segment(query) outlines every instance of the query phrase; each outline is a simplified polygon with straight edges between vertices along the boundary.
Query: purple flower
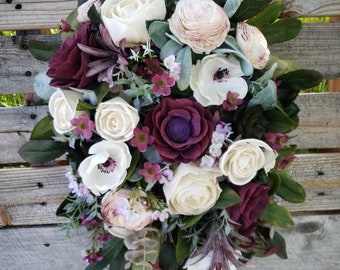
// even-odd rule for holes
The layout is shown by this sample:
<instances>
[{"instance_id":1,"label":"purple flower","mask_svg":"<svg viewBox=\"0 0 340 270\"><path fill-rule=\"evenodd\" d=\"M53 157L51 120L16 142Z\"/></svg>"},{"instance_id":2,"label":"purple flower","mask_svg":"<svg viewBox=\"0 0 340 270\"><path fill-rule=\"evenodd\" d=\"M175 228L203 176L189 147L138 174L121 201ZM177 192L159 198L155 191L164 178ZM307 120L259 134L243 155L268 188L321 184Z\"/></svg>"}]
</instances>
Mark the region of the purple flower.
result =
<instances>
[{"instance_id":1,"label":"purple flower","mask_svg":"<svg viewBox=\"0 0 340 270\"><path fill-rule=\"evenodd\" d=\"M154 139L149 133L150 131L148 127L142 127L142 129L139 128L135 128L133 132L134 136L131 140L131 145L138 148L138 151L143 152L145 152L147 149L147 145L153 143Z\"/></svg>"},{"instance_id":2,"label":"purple flower","mask_svg":"<svg viewBox=\"0 0 340 270\"><path fill-rule=\"evenodd\" d=\"M282 145L288 141L288 136L282 133L278 133L266 132L264 135L265 142L275 150L278 151L280 151L282 147Z\"/></svg>"},{"instance_id":3,"label":"purple flower","mask_svg":"<svg viewBox=\"0 0 340 270\"><path fill-rule=\"evenodd\" d=\"M269 187L255 182L249 182L248 184L241 186L235 186L234 189L238 194L241 198L241 202L228 208L227 209L231 219L236 222L242 225L242 229L246 229L252 225L260 216L262 212L268 204L269 200Z\"/></svg>"},{"instance_id":4,"label":"purple flower","mask_svg":"<svg viewBox=\"0 0 340 270\"><path fill-rule=\"evenodd\" d=\"M230 92L230 91L227 93L226 100L222 102L224 103L222 105L224 109L227 109L229 111L233 111L237 110L238 106L242 105L243 103L243 99L239 99L238 97L239 95L238 93Z\"/></svg>"},{"instance_id":5,"label":"purple flower","mask_svg":"<svg viewBox=\"0 0 340 270\"><path fill-rule=\"evenodd\" d=\"M208 146L214 129L213 116L210 111L209 111L196 101L185 98L178 99L168 98L163 98L159 104L146 116L145 123L150 129L151 135L155 138L154 145L163 160L167 162L174 163L182 162L187 163L200 157L204 152Z\"/></svg>"},{"instance_id":6,"label":"purple flower","mask_svg":"<svg viewBox=\"0 0 340 270\"><path fill-rule=\"evenodd\" d=\"M83 114L78 117L79 118L74 118L70 121L72 125L76 127L73 131L73 133L77 136L82 136L86 139L90 139L92 137L92 133L95 127L95 123L91 120L90 119L88 115Z\"/></svg>"},{"instance_id":7,"label":"purple flower","mask_svg":"<svg viewBox=\"0 0 340 270\"><path fill-rule=\"evenodd\" d=\"M153 93L157 94L161 94L164 96L169 96L171 92L171 87L175 85L175 79L171 77L170 76L168 73L164 72L160 75L161 74L157 74L152 77L152 81L154 84L153 89Z\"/></svg>"},{"instance_id":8,"label":"purple flower","mask_svg":"<svg viewBox=\"0 0 340 270\"><path fill-rule=\"evenodd\" d=\"M288 157L283 157L278 163L277 168L280 170L285 168L297 157L295 156L286 156Z\"/></svg>"},{"instance_id":9,"label":"purple flower","mask_svg":"<svg viewBox=\"0 0 340 270\"><path fill-rule=\"evenodd\" d=\"M158 180L157 181L161 180L162 176L160 172L161 168L159 164L153 164L150 162L145 162L144 165L143 169L141 169L137 172L142 175L143 175L146 182L149 183L154 180Z\"/></svg>"},{"instance_id":10,"label":"purple flower","mask_svg":"<svg viewBox=\"0 0 340 270\"><path fill-rule=\"evenodd\" d=\"M93 57L81 51L77 45L78 43L94 47L97 47L97 42L95 36L97 29L90 23L84 23L81 29L75 31L73 36L66 38L58 50L53 55L49 62L49 69L46 74L52 79L50 85L55 87L66 88L72 87L79 88L84 88L97 78L93 76L86 76L88 69L88 65L93 59Z\"/></svg>"}]
</instances>

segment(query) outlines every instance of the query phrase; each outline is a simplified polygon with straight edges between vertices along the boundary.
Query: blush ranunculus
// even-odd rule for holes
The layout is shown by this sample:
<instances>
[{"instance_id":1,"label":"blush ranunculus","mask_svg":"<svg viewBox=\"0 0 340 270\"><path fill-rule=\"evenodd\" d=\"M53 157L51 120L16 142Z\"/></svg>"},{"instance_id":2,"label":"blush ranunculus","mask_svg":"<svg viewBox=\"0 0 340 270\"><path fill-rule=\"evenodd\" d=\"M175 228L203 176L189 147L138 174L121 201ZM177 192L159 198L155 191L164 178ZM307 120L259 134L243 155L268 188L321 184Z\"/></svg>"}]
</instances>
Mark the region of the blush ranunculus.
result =
<instances>
[{"instance_id":1,"label":"blush ranunculus","mask_svg":"<svg viewBox=\"0 0 340 270\"><path fill-rule=\"evenodd\" d=\"M246 229L250 227L260 216L263 211L267 205L269 201L269 187L255 182L251 182L247 184L242 186L235 186L234 189L238 194L241 198L241 202L237 204L227 208L228 213L230 214L230 218L234 221L242 225L242 229Z\"/></svg>"},{"instance_id":2,"label":"blush ranunculus","mask_svg":"<svg viewBox=\"0 0 340 270\"><path fill-rule=\"evenodd\" d=\"M211 112L206 109L196 101L185 98L178 99L168 98L163 98L159 104L146 116L145 125L149 127L150 133L154 138L154 145L163 160L167 162L174 163L182 162L187 163L200 157L204 152L208 146L214 129L213 116Z\"/></svg>"},{"instance_id":3,"label":"blush ranunculus","mask_svg":"<svg viewBox=\"0 0 340 270\"><path fill-rule=\"evenodd\" d=\"M87 23L83 23L81 29L75 31L73 36L65 39L65 40L49 61L49 68L46 74L48 77L52 78L50 85L55 87L66 88L72 87L79 88L84 88L92 82L96 80L96 76L87 77L86 74L89 69L88 64L93 61L93 57L80 50L77 44L79 43L85 45L96 48L98 47L95 36L97 29L89 22Z\"/></svg>"},{"instance_id":4,"label":"blush ranunculus","mask_svg":"<svg viewBox=\"0 0 340 270\"><path fill-rule=\"evenodd\" d=\"M152 212L149 208L147 195L142 191L134 191L127 189L120 189L120 190L107 192L101 202L101 211L104 221L105 228L113 235L120 238L124 238L135 233L135 231L140 231L152 222Z\"/></svg>"},{"instance_id":5,"label":"blush ranunculus","mask_svg":"<svg viewBox=\"0 0 340 270\"><path fill-rule=\"evenodd\" d=\"M150 38L147 29L146 22L151 21L156 19L163 20L166 14L165 0L106 0L101 7L101 18L111 37L116 46L119 46L119 42L123 39L126 39L126 47L132 47L141 43L146 43Z\"/></svg>"},{"instance_id":6,"label":"blush ranunculus","mask_svg":"<svg viewBox=\"0 0 340 270\"><path fill-rule=\"evenodd\" d=\"M230 29L230 23L228 18L222 7L218 5L212 0L180 0L177 4L174 12L172 16L168 21L171 32L183 43L188 45L196 53L209 53L223 43Z\"/></svg>"}]
</instances>

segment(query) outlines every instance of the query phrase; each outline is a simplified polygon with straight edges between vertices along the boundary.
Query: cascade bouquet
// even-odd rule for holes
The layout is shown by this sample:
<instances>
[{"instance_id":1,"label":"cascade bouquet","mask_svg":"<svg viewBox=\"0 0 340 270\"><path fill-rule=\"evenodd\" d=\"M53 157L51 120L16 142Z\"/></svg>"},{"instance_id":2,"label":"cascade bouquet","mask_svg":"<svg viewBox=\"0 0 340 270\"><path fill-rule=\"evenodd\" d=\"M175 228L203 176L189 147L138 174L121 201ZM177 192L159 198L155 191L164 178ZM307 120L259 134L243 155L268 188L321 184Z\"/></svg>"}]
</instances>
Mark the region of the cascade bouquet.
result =
<instances>
[{"instance_id":1,"label":"cascade bouquet","mask_svg":"<svg viewBox=\"0 0 340 270\"><path fill-rule=\"evenodd\" d=\"M298 19L282 19L283 1L254 0L90 0L79 2L79 6L61 25L61 43L30 42L31 53L41 60L48 60L49 68L46 73L38 76L35 83L37 93L48 100L49 114L40 121L32 131L31 140L21 148L20 155L30 163L48 162L66 154L71 169L66 173L71 191L57 211L58 215L68 217L70 222L61 225L69 236L70 230L85 226L92 231L90 247L85 251L84 258L89 264L86 269L103 269L109 265L111 269L216 269L231 270L247 264L253 256L261 257L276 253L281 258L287 257L284 239L273 227L290 228L293 224L292 217L281 201L300 203L305 199L304 189L293 179L285 168L294 157L291 148L287 148L288 134L298 126L298 108L294 101L300 90L320 83L320 74L311 70L299 69L297 65L271 55L267 45L295 38L302 26Z\"/></svg>"}]
</instances>

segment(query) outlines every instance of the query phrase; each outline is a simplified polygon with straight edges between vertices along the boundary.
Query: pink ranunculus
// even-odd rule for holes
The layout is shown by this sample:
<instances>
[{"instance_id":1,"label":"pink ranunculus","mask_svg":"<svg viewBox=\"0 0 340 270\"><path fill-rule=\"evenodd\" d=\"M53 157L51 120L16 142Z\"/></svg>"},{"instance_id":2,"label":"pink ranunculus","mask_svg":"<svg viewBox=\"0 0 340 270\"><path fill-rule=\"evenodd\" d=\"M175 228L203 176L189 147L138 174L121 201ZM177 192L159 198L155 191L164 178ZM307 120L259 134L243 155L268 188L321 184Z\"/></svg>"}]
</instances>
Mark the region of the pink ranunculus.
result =
<instances>
[{"instance_id":1,"label":"pink ranunculus","mask_svg":"<svg viewBox=\"0 0 340 270\"><path fill-rule=\"evenodd\" d=\"M83 24L81 29L75 31L74 36L66 38L63 43L49 61L49 69L46 74L52 79L50 85L55 87L66 88L72 87L79 88L84 88L92 82L96 80L96 76L87 77L86 74L89 69L88 64L93 61L93 57L81 51L77 45L78 43L92 47L98 47L95 37L96 29L90 22Z\"/></svg>"},{"instance_id":2,"label":"pink ranunculus","mask_svg":"<svg viewBox=\"0 0 340 270\"><path fill-rule=\"evenodd\" d=\"M185 98L177 99L169 98L165 98L146 116L145 125L149 127L150 133L155 139L153 143L163 160L167 162L174 163L180 162L187 163L200 157L204 152L208 146L214 129L213 116L211 112L206 109L196 101Z\"/></svg>"},{"instance_id":3,"label":"pink ranunculus","mask_svg":"<svg viewBox=\"0 0 340 270\"><path fill-rule=\"evenodd\" d=\"M230 23L228 18L222 7L218 5L212 0L181 0L177 3L175 11L169 21L169 26L172 33L183 43L188 45L196 53L209 53L223 43L230 29Z\"/></svg>"},{"instance_id":4,"label":"pink ranunculus","mask_svg":"<svg viewBox=\"0 0 340 270\"><path fill-rule=\"evenodd\" d=\"M247 184L242 186L235 186L234 189L238 194L241 198L241 202L228 208L227 209L231 219L236 222L242 225L242 229L246 229L252 225L260 216L263 211L267 205L269 201L269 187L255 182L251 182Z\"/></svg>"},{"instance_id":5,"label":"pink ranunculus","mask_svg":"<svg viewBox=\"0 0 340 270\"><path fill-rule=\"evenodd\" d=\"M269 59L270 52L268 48L267 40L266 39L260 30L256 27L243 22L237 23L236 39L241 50L250 62L255 69L262 69L266 66Z\"/></svg>"}]
</instances>

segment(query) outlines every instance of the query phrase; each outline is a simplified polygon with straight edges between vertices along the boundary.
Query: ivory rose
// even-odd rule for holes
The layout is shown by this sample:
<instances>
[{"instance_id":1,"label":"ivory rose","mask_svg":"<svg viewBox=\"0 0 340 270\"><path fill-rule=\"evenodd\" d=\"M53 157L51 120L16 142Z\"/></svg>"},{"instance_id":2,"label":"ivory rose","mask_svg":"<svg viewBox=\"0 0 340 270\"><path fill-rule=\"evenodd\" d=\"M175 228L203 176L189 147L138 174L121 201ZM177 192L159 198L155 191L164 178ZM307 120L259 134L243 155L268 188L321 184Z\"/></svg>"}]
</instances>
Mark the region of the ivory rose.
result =
<instances>
[{"instance_id":1,"label":"ivory rose","mask_svg":"<svg viewBox=\"0 0 340 270\"><path fill-rule=\"evenodd\" d=\"M119 46L120 41L125 38L127 43L125 47L132 47L143 42L144 44L150 39L145 22L157 19L162 20L165 18L166 12L165 0L106 0L101 7L101 18L111 37L116 46Z\"/></svg>"},{"instance_id":2,"label":"ivory rose","mask_svg":"<svg viewBox=\"0 0 340 270\"><path fill-rule=\"evenodd\" d=\"M268 48L267 40L266 39L260 30L256 27L243 22L237 23L236 39L241 50L250 62L254 68L258 69L262 69L266 66L269 59L270 52Z\"/></svg>"},{"instance_id":3,"label":"ivory rose","mask_svg":"<svg viewBox=\"0 0 340 270\"><path fill-rule=\"evenodd\" d=\"M225 153L221 157L219 161L219 166L223 174L229 178L230 182L236 185L244 185L251 181L256 175L258 171L263 168L265 172L269 172L275 165L275 161L277 154L269 145L262 141L255 139L244 139L235 142L230 145Z\"/></svg>"},{"instance_id":4,"label":"ivory rose","mask_svg":"<svg viewBox=\"0 0 340 270\"><path fill-rule=\"evenodd\" d=\"M230 29L230 23L228 18L222 7L218 5L212 0L180 0L177 4L174 12L172 16L168 21L171 32L183 43L188 45L196 53L209 53L223 43Z\"/></svg>"},{"instance_id":5,"label":"ivory rose","mask_svg":"<svg viewBox=\"0 0 340 270\"><path fill-rule=\"evenodd\" d=\"M211 250L207 255L202 258L203 257L199 255L194 257L190 257L186 262L184 268L184 269L191 270L208 270L211 265L212 257L213 257L213 253ZM236 268L230 261L229 264L229 270L236 270ZM214 270L216 269L215 267Z\"/></svg>"},{"instance_id":6,"label":"ivory rose","mask_svg":"<svg viewBox=\"0 0 340 270\"><path fill-rule=\"evenodd\" d=\"M181 163L175 170L172 180L163 184L163 190L169 210L169 214L194 215L198 215L212 208L218 199L222 190L219 185L217 179L222 173L216 168L199 167L192 162L187 164Z\"/></svg>"},{"instance_id":7,"label":"ivory rose","mask_svg":"<svg viewBox=\"0 0 340 270\"><path fill-rule=\"evenodd\" d=\"M128 146L124 143L118 142L114 142L103 140L91 146L89 150L89 156L82 161L78 169L79 175L81 176L83 184L93 193L98 196L110 190L116 190L124 181L127 174L127 168L129 168L132 158Z\"/></svg>"},{"instance_id":8,"label":"ivory rose","mask_svg":"<svg viewBox=\"0 0 340 270\"><path fill-rule=\"evenodd\" d=\"M149 208L147 196L143 191L134 191L127 189L121 189L117 191L111 191L105 194L101 203L101 211L105 224L106 229L113 235L120 238L124 238L135 233L135 231L140 231L154 221L151 216L152 211L147 208Z\"/></svg>"},{"instance_id":9,"label":"ivory rose","mask_svg":"<svg viewBox=\"0 0 340 270\"><path fill-rule=\"evenodd\" d=\"M241 78L244 74L238 61L232 55L216 54L212 54L207 56L206 56L201 60L197 61L196 65L193 64L190 81L190 86L193 91L193 94L196 100L203 106L217 105L221 105L226 98L229 91L230 92L237 93L239 99L243 99L246 95L248 90L248 86L245 80Z\"/></svg>"},{"instance_id":10,"label":"ivory rose","mask_svg":"<svg viewBox=\"0 0 340 270\"><path fill-rule=\"evenodd\" d=\"M78 102L82 97L82 93L75 91L70 90L66 90L56 89L58 90L51 95L49 102L49 109L50 113L53 118L53 124L55 129L57 133L62 134L72 131L75 127L69 122L74 118L76 118L83 114L89 114L85 111L76 111L76 109Z\"/></svg>"},{"instance_id":11,"label":"ivory rose","mask_svg":"<svg viewBox=\"0 0 340 270\"><path fill-rule=\"evenodd\" d=\"M120 97L115 97L115 98L99 104L96 110L95 119L96 129L100 136L108 140L119 142L124 142L130 140L133 136L133 131L136 127L140 119L137 109L130 105L123 99Z\"/></svg>"}]
</instances>

